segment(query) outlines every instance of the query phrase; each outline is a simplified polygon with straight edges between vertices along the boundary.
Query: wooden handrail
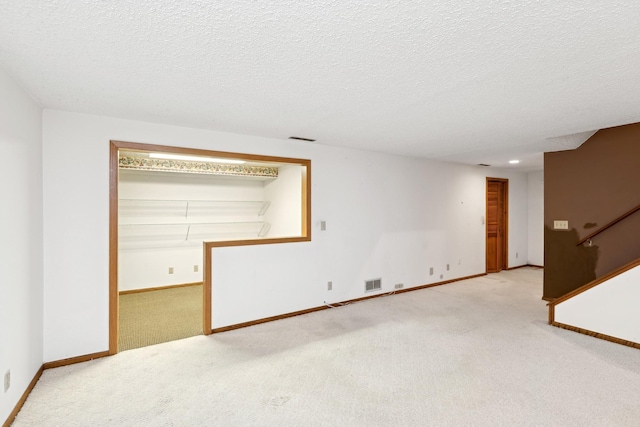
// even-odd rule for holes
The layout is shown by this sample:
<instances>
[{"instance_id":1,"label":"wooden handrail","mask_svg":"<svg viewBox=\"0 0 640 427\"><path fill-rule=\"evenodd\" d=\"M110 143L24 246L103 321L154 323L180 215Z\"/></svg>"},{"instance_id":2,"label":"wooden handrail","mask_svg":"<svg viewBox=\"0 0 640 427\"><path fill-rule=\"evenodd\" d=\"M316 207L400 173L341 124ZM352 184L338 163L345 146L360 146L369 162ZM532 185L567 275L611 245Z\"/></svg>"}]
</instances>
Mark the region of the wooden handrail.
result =
<instances>
[{"instance_id":1,"label":"wooden handrail","mask_svg":"<svg viewBox=\"0 0 640 427\"><path fill-rule=\"evenodd\" d=\"M621 221L627 217L640 210L640 204L634 208L617 218L607 224L596 231L590 234L579 241L575 246L579 246L609 228Z\"/></svg>"}]
</instances>

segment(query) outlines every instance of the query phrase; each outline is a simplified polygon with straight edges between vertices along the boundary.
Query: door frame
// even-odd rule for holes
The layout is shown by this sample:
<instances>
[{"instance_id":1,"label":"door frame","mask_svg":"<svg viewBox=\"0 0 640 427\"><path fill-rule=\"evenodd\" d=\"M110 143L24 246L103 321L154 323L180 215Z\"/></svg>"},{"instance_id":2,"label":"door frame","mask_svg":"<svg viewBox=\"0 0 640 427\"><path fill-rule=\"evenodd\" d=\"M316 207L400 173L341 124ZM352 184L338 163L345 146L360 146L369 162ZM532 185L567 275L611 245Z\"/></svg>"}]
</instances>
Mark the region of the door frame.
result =
<instances>
[{"instance_id":1,"label":"door frame","mask_svg":"<svg viewBox=\"0 0 640 427\"><path fill-rule=\"evenodd\" d=\"M503 253L502 264L505 267L498 270L508 269L508 245L509 231L508 227L509 221L508 222L509 214L509 180L504 178L486 177L485 200L485 272L489 274L487 253L488 251L488 228L489 206L488 200L489 186L489 182L497 182L502 184L504 189L503 196L503 211L501 215L504 227L504 235L502 253Z\"/></svg>"}]
</instances>

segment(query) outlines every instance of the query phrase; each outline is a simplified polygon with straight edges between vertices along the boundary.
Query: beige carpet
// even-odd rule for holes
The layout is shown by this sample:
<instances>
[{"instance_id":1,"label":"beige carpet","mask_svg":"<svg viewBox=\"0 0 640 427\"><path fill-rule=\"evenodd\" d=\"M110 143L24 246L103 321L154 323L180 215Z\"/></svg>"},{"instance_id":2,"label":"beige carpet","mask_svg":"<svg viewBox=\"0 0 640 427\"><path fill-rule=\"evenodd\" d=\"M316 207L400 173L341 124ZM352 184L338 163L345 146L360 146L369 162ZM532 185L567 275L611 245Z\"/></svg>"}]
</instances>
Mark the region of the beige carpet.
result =
<instances>
[{"instance_id":1,"label":"beige carpet","mask_svg":"<svg viewBox=\"0 0 640 427\"><path fill-rule=\"evenodd\" d=\"M202 334L202 284L120 295L119 300L119 352L189 337Z\"/></svg>"},{"instance_id":2,"label":"beige carpet","mask_svg":"<svg viewBox=\"0 0 640 427\"><path fill-rule=\"evenodd\" d=\"M548 426L569 427L638 426L640 418L640 351L547 325L547 305L542 299L542 270L524 268L427 289L363 301L341 307L209 336L202 335L120 353L114 356L45 371L17 417L13 427L191 426L258 427L365 427Z\"/></svg>"}]
</instances>

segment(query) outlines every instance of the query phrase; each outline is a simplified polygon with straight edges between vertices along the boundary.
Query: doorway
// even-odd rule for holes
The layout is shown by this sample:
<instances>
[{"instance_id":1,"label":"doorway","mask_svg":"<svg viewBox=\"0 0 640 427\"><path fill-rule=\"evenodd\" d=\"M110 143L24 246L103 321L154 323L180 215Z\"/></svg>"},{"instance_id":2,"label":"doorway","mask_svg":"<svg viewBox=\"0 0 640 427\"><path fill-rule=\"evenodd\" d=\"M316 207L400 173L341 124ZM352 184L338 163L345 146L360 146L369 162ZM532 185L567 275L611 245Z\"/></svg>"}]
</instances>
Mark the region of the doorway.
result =
<instances>
[{"instance_id":1,"label":"doorway","mask_svg":"<svg viewBox=\"0 0 640 427\"><path fill-rule=\"evenodd\" d=\"M508 180L497 178L487 178L486 203L486 273L494 273L507 269L508 263Z\"/></svg>"}]
</instances>

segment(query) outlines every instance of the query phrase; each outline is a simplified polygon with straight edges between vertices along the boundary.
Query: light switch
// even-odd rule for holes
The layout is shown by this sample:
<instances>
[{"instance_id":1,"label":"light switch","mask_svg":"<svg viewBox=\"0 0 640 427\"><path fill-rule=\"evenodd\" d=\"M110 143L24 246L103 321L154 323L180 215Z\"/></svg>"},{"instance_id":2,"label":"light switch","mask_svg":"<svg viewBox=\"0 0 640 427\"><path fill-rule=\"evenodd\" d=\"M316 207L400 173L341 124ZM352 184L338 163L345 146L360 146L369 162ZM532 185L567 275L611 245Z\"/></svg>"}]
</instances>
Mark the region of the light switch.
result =
<instances>
[{"instance_id":1,"label":"light switch","mask_svg":"<svg viewBox=\"0 0 640 427\"><path fill-rule=\"evenodd\" d=\"M554 220L554 229L559 230L567 230L569 229L568 224L568 220Z\"/></svg>"}]
</instances>

